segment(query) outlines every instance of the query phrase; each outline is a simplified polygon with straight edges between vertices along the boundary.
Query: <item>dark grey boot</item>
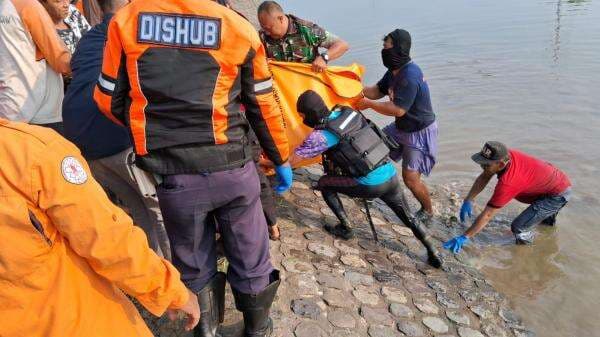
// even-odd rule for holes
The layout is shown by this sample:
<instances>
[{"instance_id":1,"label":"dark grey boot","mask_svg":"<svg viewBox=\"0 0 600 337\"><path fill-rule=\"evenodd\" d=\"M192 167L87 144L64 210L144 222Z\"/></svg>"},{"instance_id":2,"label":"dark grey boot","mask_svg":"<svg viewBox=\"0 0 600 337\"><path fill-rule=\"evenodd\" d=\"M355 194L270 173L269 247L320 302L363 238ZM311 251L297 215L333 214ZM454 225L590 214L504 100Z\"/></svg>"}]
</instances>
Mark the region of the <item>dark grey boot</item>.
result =
<instances>
[{"instance_id":1,"label":"dark grey boot","mask_svg":"<svg viewBox=\"0 0 600 337\"><path fill-rule=\"evenodd\" d=\"M267 337L271 336L273 329L273 323L269 316L270 308L277 292L280 283L279 270L274 270L269 277L271 282L261 293L254 295L242 293L232 288L233 293L237 309L242 312L245 326L244 333L244 337Z\"/></svg>"},{"instance_id":2,"label":"dark grey boot","mask_svg":"<svg viewBox=\"0 0 600 337\"><path fill-rule=\"evenodd\" d=\"M218 272L197 295L201 313L200 321L194 330L194 337L217 337L221 336L217 332L219 325L223 322L224 318L225 290L226 276L223 272Z\"/></svg>"}]
</instances>

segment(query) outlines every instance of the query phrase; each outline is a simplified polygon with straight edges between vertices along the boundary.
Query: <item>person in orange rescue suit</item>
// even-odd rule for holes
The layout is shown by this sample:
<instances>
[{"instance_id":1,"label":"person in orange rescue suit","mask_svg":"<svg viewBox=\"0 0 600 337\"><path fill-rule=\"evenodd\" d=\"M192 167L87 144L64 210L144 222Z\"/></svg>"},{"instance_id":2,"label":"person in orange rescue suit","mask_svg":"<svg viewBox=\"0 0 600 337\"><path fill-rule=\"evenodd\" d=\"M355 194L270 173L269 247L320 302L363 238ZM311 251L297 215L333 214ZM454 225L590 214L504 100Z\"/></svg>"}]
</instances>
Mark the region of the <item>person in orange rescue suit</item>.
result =
<instances>
[{"instance_id":1,"label":"person in orange rescue suit","mask_svg":"<svg viewBox=\"0 0 600 337\"><path fill-rule=\"evenodd\" d=\"M267 157L275 163L278 182L276 192L283 193L291 187L293 175L288 163L289 147L282 116L273 94L271 73L268 69L264 46L252 25L234 11L210 0L146 0L132 2L117 12L110 24L104 54L103 66L94 95L100 110L115 122L124 124L132 135L136 157L136 165L158 177L157 195L172 249L173 263L178 269L185 284L198 295L202 314L200 323L195 331L195 336L215 336L223 318L225 277L230 282L237 307L243 314L246 336L261 337L271 335L272 327L269 311L279 284L279 272L271 265L267 228L259 196L260 186L247 133L251 126ZM215 226L213 218L218 222L229 266L227 276L216 271ZM241 104L245 105L245 114L240 110Z\"/></svg>"},{"instance_id":2,"label":"person in orange rescue suit","mask_svg":"<svg viewBox=\"0 0 600 337\"><path fill-rule=\"evenodd\" d=\"M187 329L192 329L199 320L200 312L195 295L189 291L179 279L179 273L170 263L156 255L149 247L144 234L121 209L112 204L100 186L92 177L88 166L76 147L49 128L0 119L0 235L3 239L0 250L0 337L62 337L66 336L107 337L153 336L126 294L131 295L153 314L159 316L169 309L172 317L178 310L188 314Z\"/></svg>"}]
</instances>

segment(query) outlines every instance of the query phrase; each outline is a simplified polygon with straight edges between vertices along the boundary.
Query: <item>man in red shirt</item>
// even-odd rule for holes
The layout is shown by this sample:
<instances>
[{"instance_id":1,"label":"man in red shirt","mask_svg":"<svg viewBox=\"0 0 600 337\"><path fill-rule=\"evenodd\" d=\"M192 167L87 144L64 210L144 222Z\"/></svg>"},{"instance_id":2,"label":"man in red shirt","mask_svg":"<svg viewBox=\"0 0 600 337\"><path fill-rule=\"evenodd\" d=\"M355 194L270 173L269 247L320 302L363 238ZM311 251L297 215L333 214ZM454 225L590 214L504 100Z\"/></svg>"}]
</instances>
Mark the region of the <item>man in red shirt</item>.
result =
<instances>
[{"instance_id":1,"label":"man in red shirt","mask_svg":"<svg viewBox=\"0 0 600 337\"><path fill-rule=\"evenodd\" d=\"M484 228L496 213L513 199L531 205L511 223L511 230L515 235L517 244L530 244L533 240L533 227L539 223L554 225L556 216L569 200L571 195L571 183L567 175L551 164L514 149L508 149L502 142L488 141L480 152L473 155L472 159L482 167L483 171L476 180L464 201L460 211L460 219L464 222L466 216L472 217L472 201L485 187L494 175L498 175L498 181L493 195L484 210L477 218L475 222L464 234L445 243L444 247L458 253L463 245Z\"/></svg>"}]
</instances>

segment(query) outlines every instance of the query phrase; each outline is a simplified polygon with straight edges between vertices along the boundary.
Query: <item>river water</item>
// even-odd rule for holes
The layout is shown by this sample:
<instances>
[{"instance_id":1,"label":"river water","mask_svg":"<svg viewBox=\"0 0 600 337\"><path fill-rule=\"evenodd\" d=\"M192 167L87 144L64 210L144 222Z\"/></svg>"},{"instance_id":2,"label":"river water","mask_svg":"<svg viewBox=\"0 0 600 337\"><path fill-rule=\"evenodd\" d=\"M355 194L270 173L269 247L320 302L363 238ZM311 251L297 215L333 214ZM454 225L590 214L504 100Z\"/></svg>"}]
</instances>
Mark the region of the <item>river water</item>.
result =
<instances>
[{"instance_id":1,"label":"river water","mask_svg":"<svg viewBox=\"0 0 600 337\"><path fill-rule=\"evenodd\" d=\"M600 202L600 49L600 1L534 0L347 0L342 1L288 0L281 2L287 11L319 24L350 42L352 48L337 64L357 62L366 66L365 83L374 84L385 71L380 60L381 38L394 28L404 28L411 32L413 39L412 59L422 68L429 83L440 129L439 161L428 183L458 182L463 196L480 169L470 161L470 155L479 150L485 140L498 140L551 162L565 171L573 181L575 194L569 205L562 211L557 228L540 228L536 244L530 247L518 247L497 242L475 243L484 253L476 262L499 290L507 294L527 325L543 337L600 336ZM504 213L512 216L525 207L514 201ZM476 201L484 205L489 195L488 191ZM391 119L379 118L379 123L387 123Z\"/></svg>"}]
</instances>

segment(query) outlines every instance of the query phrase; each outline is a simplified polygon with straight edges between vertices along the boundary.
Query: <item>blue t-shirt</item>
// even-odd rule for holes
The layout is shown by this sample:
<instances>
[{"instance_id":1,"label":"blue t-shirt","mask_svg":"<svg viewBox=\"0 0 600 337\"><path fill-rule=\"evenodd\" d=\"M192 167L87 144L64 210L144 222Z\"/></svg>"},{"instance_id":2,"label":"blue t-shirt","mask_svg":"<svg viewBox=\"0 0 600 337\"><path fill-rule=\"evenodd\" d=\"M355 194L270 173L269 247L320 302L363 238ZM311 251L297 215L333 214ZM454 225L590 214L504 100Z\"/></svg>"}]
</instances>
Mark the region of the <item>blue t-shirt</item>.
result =
<instances>
[{"instance_id":1,"label":"blue t-shirt","mask_svg":"<svg viewBox=\"0 0 600 337\"><path fill-rule=\"evenodd\" d=\"M359 184L364 185L378 185L386 182L393 178L397 174L396 169L392 163L389 162L377 168L364 177L355 178ZM340 139L333 133L327 130L322 130L322 131L327 143L327 147L330 148L338 144ZM342 111L333 111L329 118L333 119L338 118Z\"/></svg>"},{"instance_id":2,"label":"blue t-shirt","mask_svg":"<svg viewBox=\"0 0 600 337\"><path fill-rule=\"evenodd\" d=\"M66 138L78 146L84 157L88 160L92 160L107 157L123 151L132 146L130 136L125 128L112 122L100 112L93 98L93 92L101 71L104 45L107 37L107 31L111 16L105 16L103 22L95 26L82 37L72 58L71 63L73 74L73 78L69 86L63 102L63 123Z\"/></svg>"},{"instance_id":3,"label":"blue t-shirt","mask_svg":"<svg viewBox=\"0 0 600 337\"><path fill-rule=\"evenodd\" d=\"M382 94L388 95L395 105L407 111L404 116L396 118L396 126L399 130L407 132L414 132L422 130L432 124L435 120L435 116L432 107L429 88L421 70L415 63L411 61L402 67L395 77L391 71L387 71L383 77L377 84L379 89Z\"/></svg>"}]
</instances>

